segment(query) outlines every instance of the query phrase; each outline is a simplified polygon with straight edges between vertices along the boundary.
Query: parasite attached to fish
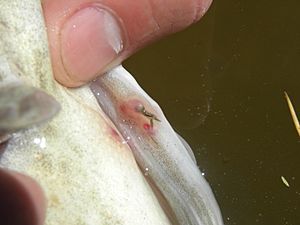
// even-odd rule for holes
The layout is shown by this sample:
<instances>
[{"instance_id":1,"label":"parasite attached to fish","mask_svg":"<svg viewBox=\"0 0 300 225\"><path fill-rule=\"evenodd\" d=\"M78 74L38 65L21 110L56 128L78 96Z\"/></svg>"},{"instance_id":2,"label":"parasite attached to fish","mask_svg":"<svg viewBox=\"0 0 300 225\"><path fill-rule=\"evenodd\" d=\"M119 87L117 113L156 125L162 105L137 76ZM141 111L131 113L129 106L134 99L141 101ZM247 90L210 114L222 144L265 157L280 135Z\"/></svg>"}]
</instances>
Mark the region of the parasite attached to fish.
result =
<instances>
[{"instance_id":1,"label":"parasite attached to fish","mask_svg":"<svg viewBox=\"0 0 300 225\"><path fill-rule=\"evenodd\" d=\"M155 122L153 122L154 120L160 122L162 122L152 113L147 111L143 105L142 104L138 104L135 108L137 112L139 112L143 114L144 116L149 118L150 120L150 124L152 129L153 128L153 124Z\"/></svg>"}]
</instances>

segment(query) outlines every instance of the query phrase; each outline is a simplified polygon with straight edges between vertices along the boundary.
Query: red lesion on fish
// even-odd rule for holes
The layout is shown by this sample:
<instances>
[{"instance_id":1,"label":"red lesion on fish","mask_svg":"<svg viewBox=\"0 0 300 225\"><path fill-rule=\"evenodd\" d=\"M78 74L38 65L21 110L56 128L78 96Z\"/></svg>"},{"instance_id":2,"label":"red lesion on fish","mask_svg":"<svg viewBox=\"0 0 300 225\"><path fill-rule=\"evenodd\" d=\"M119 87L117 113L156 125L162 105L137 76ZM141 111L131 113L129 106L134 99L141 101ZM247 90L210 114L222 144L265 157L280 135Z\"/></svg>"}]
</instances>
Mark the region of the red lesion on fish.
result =
<instances>
[{"instance_id":1,"label":"red lesion on fish","mask_svg":"<svg viewBox=\"0 0 300 225\"><path fill-rule=\"evenodd\" d=\"M160 122L159 118L155 115L155 112L149 111L150 107L149 107L145 104L143 104L140 100L134 99L120 103L119 110L121 114L123 119L128 122L131 122L131 124L140 128L150 135L154 134L156 127L157 127L155 123Z\"/></svg>"},{"instance_id":2,"label":"red lesion on fish","mask_svg":"<svg viewBox=\"0 0 300 225\"><path fill-rule=\"evenodd\" d=\"M109 127L109 133L111 137L112 135L112 138L118 142L120 142L121 144L122 140L122 139L119 134L116 130L116 129L110 126Z\"/></svg>"},{"instance_id":3,"label":"red lesion on fish","mask_svg":"<svg viewBox=\"0 0 300 225\"><path fill-rule=\"evenodd\" d=\"M151 126L151 125L147 123L143 125L144 130L149 131L153 130L153 126Z\"/></svg>"}]
</instances>

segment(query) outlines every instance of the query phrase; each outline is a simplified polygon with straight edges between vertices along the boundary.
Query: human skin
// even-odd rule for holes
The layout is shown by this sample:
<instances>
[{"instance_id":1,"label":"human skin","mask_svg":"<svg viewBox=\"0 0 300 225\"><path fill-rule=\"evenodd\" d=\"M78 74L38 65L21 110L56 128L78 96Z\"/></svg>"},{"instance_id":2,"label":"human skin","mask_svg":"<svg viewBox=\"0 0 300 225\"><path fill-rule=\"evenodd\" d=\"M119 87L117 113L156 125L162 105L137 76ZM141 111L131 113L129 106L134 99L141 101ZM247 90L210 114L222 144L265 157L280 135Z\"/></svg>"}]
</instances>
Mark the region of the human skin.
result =
<instances>
[{"instance_id":1,"label":"human skin","mask_svg":"<svg viewBox=\"0 0 300 225\"><path fill-rule=\"evenodd\" d=\"M113 0L42 0L48 34L53 70L55 79L63 85L69 87L78 87L88 82L113 67L119 64L139 49L169 34L179 31L196 22L203 16L211 4L211 0L141 0L137 1L129 0L125 1ZM0 174L0 224L37 225L42 225L45 215L46 203L39 185L32 179L17 173L1 169ZM119 37L112 44L110 40L115 36ZM106 26L107 22L111 24L110 28Z\"/></svg>"}]
</instances>

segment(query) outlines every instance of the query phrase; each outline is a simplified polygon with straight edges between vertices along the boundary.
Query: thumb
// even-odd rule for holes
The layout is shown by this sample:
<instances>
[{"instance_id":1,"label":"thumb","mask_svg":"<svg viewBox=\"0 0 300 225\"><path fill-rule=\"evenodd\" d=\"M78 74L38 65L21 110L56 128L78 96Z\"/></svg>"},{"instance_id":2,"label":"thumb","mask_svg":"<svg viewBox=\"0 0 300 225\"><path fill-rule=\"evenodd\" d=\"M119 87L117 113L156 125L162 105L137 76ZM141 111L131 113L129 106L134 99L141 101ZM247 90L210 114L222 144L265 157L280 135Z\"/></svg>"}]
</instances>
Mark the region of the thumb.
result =
<instances>
[{"instance_id":1,"label":"thumb","mask_svg":"<svg viewBox=\"0 0 300 225\"><path fill-rule=\"evenodd\" d=\"M212 0L180 0L176 1L170 0L142 0L138 1L126 0L121 1L117 0L43 0L43 5L50 46L54 75L57 81L66 86L72 87L79 86L91 80L121 62L140 48L157 39L168 34L175 32L184 28L201 18L208 8Z\"/></svg>"}]
</instances>

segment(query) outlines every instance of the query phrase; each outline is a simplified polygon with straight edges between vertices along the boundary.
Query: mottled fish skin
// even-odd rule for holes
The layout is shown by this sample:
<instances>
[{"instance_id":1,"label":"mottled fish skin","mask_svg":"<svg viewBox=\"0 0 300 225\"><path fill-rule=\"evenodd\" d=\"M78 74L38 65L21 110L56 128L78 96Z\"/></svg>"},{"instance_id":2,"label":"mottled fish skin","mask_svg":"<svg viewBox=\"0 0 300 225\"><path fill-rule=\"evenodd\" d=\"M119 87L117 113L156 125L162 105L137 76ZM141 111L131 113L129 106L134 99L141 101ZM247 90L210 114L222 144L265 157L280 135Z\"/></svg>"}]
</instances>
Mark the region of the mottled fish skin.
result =
<instances>
[{"instance_id":1,"label":"mottled fish skin","mask_svg":"<svg viewBox=\"0 0 300 225\"><path fill-rule=\"evenodd\" d=\"M39 0L0 0L0 88L16 83L34 87L42 90L55 98L61 106L60 112L49 123L13 134L8 144L5 142L6 149L2 154L0 161L0 166L26 174L36 179L44 189L48 204L46 220L45 225L56 225L60 224L73 225L77 224L100 225L155 225L165 225L170 224L151 189L139 169L131 151L118 135L109 119L104 115L88 86L77 89L68 89L58 84L53 78L49 56L46 32Z\"/></svg>"},{"instance_id":2,"label":"mottled fish skin","mask_svg":"<svg viewBox=\"0 0 300 225\"><path fill-rule=\"evenodd\" d=\"M194 160L178 136L171 127L159 107L139 86L130 74L121 66L120 66L100 77L91 84L91 88L99 103L104 112L109 116L134 153L136 159L140 167L144 172L158 188L169 204L172 210L175 214L179 223L183 225L222 225L223 223L220 211L218 205L208 184L203 177Z\"/></svg>"}]
</instances>

